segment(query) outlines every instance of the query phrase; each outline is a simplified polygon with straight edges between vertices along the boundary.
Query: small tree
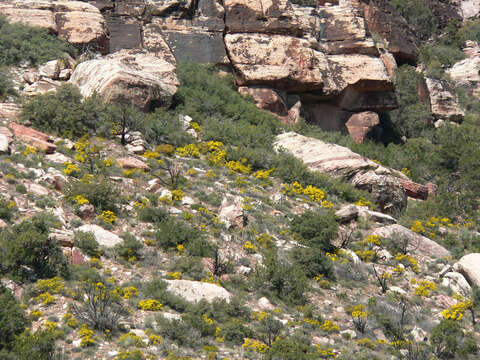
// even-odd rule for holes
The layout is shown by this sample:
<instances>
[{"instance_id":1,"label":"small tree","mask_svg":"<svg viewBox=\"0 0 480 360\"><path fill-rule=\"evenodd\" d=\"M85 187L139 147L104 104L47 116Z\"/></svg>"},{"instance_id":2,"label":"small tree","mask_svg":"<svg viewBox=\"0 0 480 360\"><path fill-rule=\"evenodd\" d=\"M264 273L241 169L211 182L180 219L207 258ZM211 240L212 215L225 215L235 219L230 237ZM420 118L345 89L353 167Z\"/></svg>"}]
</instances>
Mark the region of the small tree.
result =
<instances>
[{"instance_id":1,"label":"small tree","mask_svg":"<svg viewBox=\"0 0 480 360\"><path fill-rule=\"evenodd\" d=\"M122 145L126 145L127 141L126 137L129 132L144 130L143 129L145 121L144 115L136 108L132 106L122 105L110 105L108 112L108 116L112 135L120 136L121 142Z\"/></svg>"}]
</instances>

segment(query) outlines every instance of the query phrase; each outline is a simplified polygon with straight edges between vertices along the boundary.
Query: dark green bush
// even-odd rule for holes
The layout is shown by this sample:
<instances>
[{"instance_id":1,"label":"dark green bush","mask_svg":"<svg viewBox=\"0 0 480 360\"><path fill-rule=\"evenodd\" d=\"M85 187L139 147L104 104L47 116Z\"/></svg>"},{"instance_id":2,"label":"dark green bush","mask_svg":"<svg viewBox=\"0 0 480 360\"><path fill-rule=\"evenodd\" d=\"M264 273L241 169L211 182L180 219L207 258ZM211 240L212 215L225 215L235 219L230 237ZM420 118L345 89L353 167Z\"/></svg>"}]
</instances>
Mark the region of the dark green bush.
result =
<instances>
[{"instance_id":1,"label":"dark green bush","mask_svg":"<svg viewBox=\"0 0 480 360\"><path fill-rule=\"evenodd\" d=\"M301 341L294 337L281 337L279 340L275 341L269 349L265 352L264 357L265 360L303 360L320 359L321 356L317 349L312 346L308 343Z\"/></svg>"},{"instance_id":2,"label":"dark green bush","mask_svg":"<svg viewBox=\"0 0 480 360\"><path fill-rule=\"evenodd\" d=\"M308 289L307 279L301 268L297 265L290 263L279 258L274 248L265 254L264 259L264 265L256 267L250 278L256 289L268 295L272 294L289 304L303 305L306 301L306 293Z\"/></svg>"},{"instance_id":3,"label":"dark green bush","mask_svg":"<svg viewBox=\"0 0 480 360\"><path fill-rule=\"evenodd\" d=\"M5 221L10 221L12 218L14 214L14 206L12 206L11 201L2 196L0 196L0 219L7 220Z\"/></svg>"},{"instance_id":4,"label":"dark green bush","mask_svg":"<svg viewBox=\"0 0 480 360\"><path fill-rule=\"evenodd\" d=\"M440 359L467 359L469 355L477 354L478 350L476 342L472 334L465 334L459 323L454 320L446 320L444 319L432 329L431 338L431 343L434 349L434 354Z\"/></svg>"},{"instance_id":5,"label":"dark green bush","mask_svg":"<svg viewBox=\"0 0 480 360\"><path fill-rule=\"evenodd\" d=\"M144 247L143 243L138 240L135 236L130 233L124 233L119 236L123 239L123 242L116 245L114 249L117 256L122 258L127 261L133 261L137 260L141 258L141 252Z\"/></svg>"},{"instance_id":6,"label":"dark green bush","mask_svg":"<svg viewBox=\"0 0 480 360\"><path fill-rule=\"evenodd\" d=\"M68 273L68 268L67 261L60 248L56 240L48 238L48 225L37 219L26 220L10 229L3 229L0 233L0 273L8 275L15 279L24 280L34 277L43 278L48 278L60 274L66 276Z\"/></svg>"},{"instance_id":7,"label":"dark green bush","mask_svg":"<svg viewBox=\"0 0 480 360\"><path fill-rule=\"evenodd\" d=\"M307 211L300 215L295 216L290 223L290 230L299 237L299 242L316 250L325 251L330 251L334 249L330 242L332 240L337 236L338 224L332 211L320 210L322 211Z\"/></svg>"},{"instance_id":8,"label":"dark green bush","mask_svg":"<svg viewBox=\"0 0 480 360\"><path fill-rule=\"evenodd\" d=\"M149 207L142 208L137 211L138 217L141 221L148 222L156 224L161 222L167 220L168 216L169 216L167 212L164 208L160 207L156 207L148 206Z\"/></svg>"},{"instance_id":9,"label":"dark green bush","mask_svg":"<svg viewBox=\"0 0 480 360\"><path fill-rule=\"evenodd\" d=\"M312 278L318 275L322 274L327 278L331 280L335 280L335 273L333 265L331 260L324 254L321 251L313 250L313 252L311 248L302 248L298 247L291 250L292 261L296 264L300 266L307 277Z\"/></svg>"},{"instance_id":10,"label":"dark green bush","mask_svg":"<svg viewBox=\"0 0 480 360\"><path fill-rule=\"evenodd\" d=\"M200 345L202 340L199 331L193 328L191 324L182 320L171 320L165 319L162 315L156 316L157 327L161 336L170 340L174 342L180 346L186 346L194 348Z\"/></svg>"},{"instance_id":11,"label":"dark green bush","mask_svg":"<svg viewBox=\"0 0 480 360\"><path fill-rule=\"evenodd\" d=\"M431 36L436 34L438 30L438 25L436 17L429 8L425 6L423 2L419 0L390 0L390 2L393 7L400 15L406 19L408 24L412 26L417 36L422 40L428 40Z\"/></svg>"},{"instance_id":12,"label":"dark green bush","mask_svg":"<svg viewBox=\"0 0 480 360\"><path fill-rule=\"evenodd\" d=\"M13 348L10 353L7 353L4 358L2 353L0 357L5 360L50 360L55 359L57 354L55 344L55 337L52 331L48 330L40 330L40 329L33 333L29 330L27 330L18 336L15 340Z\"/></svg>"},{"instance_id":13,"label":"dark green bush","mask_svg":"<svg viewBox=\"0 0 480 360\"><path fill-rule=\"evenodd\" d=\"M21 119L25 121L29 121L38 129L47 132L54 133L60 136L74 138L78 138L87 134L91 134L99 132L101 128L105 126L107 113L106 107L102 103L99 97L92 96L82 101L82 96L78 88L70 84L65 84L58 88L56 92L52 93L48 93L34 97L22 106L21 115Z\"/></svg>"},{"instance_id":14,"label":"dark green bush","mask_svg":"<svg viewBox=\"0 0 480 360\"><path fill-rule=\"evenodd\" d=\"M80 231L75 234L74 241L74 245L82 250L82 252L91 257L100 257L102 253L98 243L95 238L94 234L91 232L84 232Z\"/></svg>"},{"instance_id":15,"label":"dark green bush","mask_svg":"<svg viewBox=\"0 0 480 360\"><path fill-rule=\"evenodd\" d=\"M14 340L16 336L23 332L28 323L27 319L25 318L23 309L20 306L11 292L0 283L0 334L3 334L0 338L0 351L4 349L11 349L14 343Z\"/></svg>"},{"instance_id":16,"label":"dark green bush","mask_svg":"<svg viewBox=\"0 0 480 360\"><path fill-rule=\"evenodd\" d=\"M75 182L66 187L65 192L66 196L73 201L76 195L83 195L95 208L95 212L100 213L107 210L117 213L117 204L120 198L120 193L117 187L103 178L96 178L89 183L79 182Z\"/></svg>"},{"instance_id":17,"label":"dark green bush","mask_svg":"<svg viewBox=\"0 0 480 360\"><path fill-rule=\"evenodd\" d=\"M32 66L36 66L47 61L63 57L65 52L75 57L76 51L74 47L52 35L48 34L47 30L37 27L33 27L22 24L9 24L5 17L1 16L0 19L0 65L18 65L25 62Z\"/></svg>"},{"instance_id":18,"label":"dark green bush","mask_svg":"<svg viewBox=\"0 0 480 360\"><path fill-rule=\"evenodd\" d=\"M290 0L291 3L296 4L302 6L310 6L315 7L317 4L317 0Z\"/></svg>"},{"instance_id":19,"label":"dark green bush","mask_svg":"<svg viewBox=\"0 0 480 360\"><path fill-rule=\"evenodd\" d=\"M170 218L165 221L160 222L157 226L154 236L157 245L163 249L167 250L170 249L175 249L179 245L184 245L189 255L194 256L210 256L214 253L212 247L205 238L204 233L184 221Z\"/></svg>"},{"instance_id":20,"label":"dark green bush","mask_svg":"<svg viewBox=\"0 0 480 360\"><path fill-rule=\"evenodd\" d=\"M11 78L11 76L8 70L0 67L0 100L2 100L9 96L17 95L17 93L14 88L14 84Z\"/></svg>"}]
</instances>

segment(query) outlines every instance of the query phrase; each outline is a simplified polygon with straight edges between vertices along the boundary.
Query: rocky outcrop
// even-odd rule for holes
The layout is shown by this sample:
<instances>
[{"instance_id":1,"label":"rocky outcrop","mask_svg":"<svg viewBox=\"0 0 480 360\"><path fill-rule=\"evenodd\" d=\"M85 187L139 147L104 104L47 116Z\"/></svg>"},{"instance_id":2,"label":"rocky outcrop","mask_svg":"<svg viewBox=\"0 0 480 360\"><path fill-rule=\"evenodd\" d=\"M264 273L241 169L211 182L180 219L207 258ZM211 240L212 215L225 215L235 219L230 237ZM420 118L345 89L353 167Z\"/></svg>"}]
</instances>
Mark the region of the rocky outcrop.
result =
<instances>
[{"instance_id":1,"label":"rocky outcrop","mask_svg":"<svg viewBox=\"0 0 480 360\"><path fill-rule=\"evenodd\" d=\"M90 45L104 52L108 51L107 30L105 21L99 10L94 6L85 2L79 1L64 1L42 0L14 0L0 3L0 14L5 15L10 22L22 22L32 26L37 26L45 28L50 32L58 35L67 41L75 45Z\"/></svg>"},{"instance_id":2,"label":"rocky outcrop","mask_svg":"<svg viewBox=\"0 0 480 360\"><path fill-rule=\"evenodd\" d=\"M10 129L14 132L15 137L27 143L35 148L48 154L53 154L56 150L56 146L53 142L53 140L49 135L25 126L18 124L12 121L9 125Z\"/></svg>"},{"instance_id":3,"label":"rocky outcrop","mask_svg":"<svg viewBox=\"0 0 480 360\"><path fill-rule=\"evenodd\" d=\"M374 211L369 210L367 207L354 205L353 203L348 205L344 206L339 210L334 213L340 223L347 223L358 218L365 220L370 220L378 223L387 224L394 224L398 221L392 217L386 214Z\"/></svg>"},{"instance_id":4,"label":"rocky outcrop","mask_svg":"<svg viewBox=\"0 0 480 360\"><path fill-rule=\"evenodd\" d=\"M461 9L461 13L464 20L472 18L477 16L480 12L480 0L461 0L461 6L460 4Z\"/></svg>"},{"instance_id":5,"label":"rocky outcrop","mask_svg":"<svg viewBox=\"0 0 480 360\"><path fill-rule=\"evenodd\" d=\"M458 104L458 99L454 87L449 84L446 80L431 79L427 77L426 84L429 94L430 104L432 113L435 118L450 121L460 122L465 114Z\"/></svg>"},{"instance_id":6,"label":"rocky outcrop","mask_svg":"<svg viewBox=\"0 0 480 360\"><path fill-rule=\"evenodd\" d=\"M373 112L362 112L351 116L345 125L350 135L354 141L358 144L362 144L375 127L380 124L379 115Z\"/></svg>"},{"instance_id":7,"label":"rocky outcrop","mask_svg":"<svg viewBox=\"0 0 480 360\"><path fill-rule=\"evenodd\" d=\"M464 275L469 284L472 285L480 286L480 253L472 253L464 256L453 266L454 270Z\"/></svg>"},{"instance_id":8,"label":"rocky outcrop","mask_svg":"<svg viewBox=\"0 0 480 360\"><path fill-rule=\"evenodd\" d=\"M125 158L121 158L117 159L117 161L120 167L127 170L131 170L138 169L144 171L149 171L151 170L149 166L144 162L140 160L133 157L127 157Z\"/></svg>"},{"instance_id":9,"label":"rocky outcrop","mask_svg":"<svg viewBox=\"0 0 480 360\"><path fill-rule=\"evenodd\" d=\"M220 221L224 222L227 229L234 226L240 228L244 227L246 220L243 208L243 200L241 196L232 197L226 196L222 201L221 205L219 209L219 213L218 217Z\"/></svg>"},{"instance_id":10,"label":"rocky outcrop","mask_svg":"<svg viewBox=\"0 0 480 360\"><path fill-rule=\"evenodd\" d=\"M297 158L307 165L309 169L345 179L356 187L363 190L369 191L373 196L382 211L391 212L396 210L403 209L406 205L407 195L401 181L408 180L408 177L398 171L386 168L360 155L353 152L349 149L341 146L324 142L320 140L303 136L292 132L277 135L274 145L276 149L283 149L291 153Z\"/></svg>"},{"instance_id":11,"label":"rocky outcrop","mask_svg":"<svg viewBox=\"0 0 480 360\"><path fill-rule=\"evenodd\" d=\"M204 300L208 302L212 302L216 299L223 300L229 302L231 298L231 294L226 290L220 286L206 282L183 280L166 280L167 284L167 290L178 296L182 297L186 300L192 302L197 302Z\"/></svg>"},{"instance_id":12,"label":"rocky outcrop","mask_svg":"<svg viewBox=\"0 0 480 360\"><path fill-rule=\"evenodd\" d=\"M95 239L99 244L100 246L104 246L109 248L113 247L118 244L122 243L123 240L117 235L111 232L106 230L99 226L94 224L87 224L79 227L77 230L83 232L90 232L94 234Z\"/></svg>"},{"instance_id":13,"label":"rocky outcrop","mask_svg":"<svg viewBox=\"0 0 480 360\"><path fill-rule=\"evenodd\" d=\"M154 105L168 106L179 85L174 66L163 58L138 50L123 50L100 59L89 60L78 65L71 77L71 82L78 86L83 96L90 96L95 92L99 94L105 102L134 105L142 109L148 109Z\"/></svg>"},{"instance_id":14,"label":"rocky outcrop","mask_svg":"<svg viewBox=\"0 0 480 360\"><path fill-rule=\"evenodd\" d=\"M438 258L450 256L450 252L446 249L434 241L398 224L395 224L383 227L374 230L372 234L381 236L381 237L400 242L406 241L408 242L407 251L422 256L436 257Z\"/></svg>"},{"instance_id":15,"label":"rocky outcrop","mask_svg":"<svg viewBox=\"0 0 480 360\"><path fill-rule=\"evenodd\" d=\"M447 272L443 277L442 282L442 286L450 288L453 292L461 295L468 298L471 296L472 292L471 287L463 275L457 272Z\"/></svg>"},{"instance_id":16,"label":"rocky outcrop","mask_svg":"<svg viewBox=\"0 0 480 360\"><path fill-rule=\"evenodd\" d=\"M414 33L406 21L394 11L387 0L361 0L361 6L364 12L364 17L368 25L368 28L371 34L379 34L388 44L389 51L394 55L399 64L408 63L415 64L418 56L418 46L419 42Z\"/></svg>"},{"instance_id":17,"label":"rocky outcrop","mask_svg":"<svg viewBox=\"0 0 480 360\"><path fill-rule=\"evenodd\" d=\"M466 89L472 94L478 98L480 98L480 48L476 42L468 41L467 46L464 51L467 56L467 58L456 63L454 65L451 69L447 70L449 76L456 85Z\"/></svg>"}]
</instances>

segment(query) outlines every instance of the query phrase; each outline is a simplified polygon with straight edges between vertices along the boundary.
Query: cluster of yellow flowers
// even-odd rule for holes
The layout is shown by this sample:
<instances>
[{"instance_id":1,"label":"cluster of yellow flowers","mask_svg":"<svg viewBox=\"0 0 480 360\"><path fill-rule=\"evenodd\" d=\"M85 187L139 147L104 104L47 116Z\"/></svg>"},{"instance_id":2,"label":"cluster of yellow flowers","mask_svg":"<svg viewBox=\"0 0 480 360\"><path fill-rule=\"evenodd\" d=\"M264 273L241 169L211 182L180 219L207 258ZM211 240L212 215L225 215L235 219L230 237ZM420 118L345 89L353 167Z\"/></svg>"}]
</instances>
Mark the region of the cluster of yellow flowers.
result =
<instances>
[{"instance_id":1,"label":"cluster of yellow flowers","mask_svg":"<svg viewBox=\"0 0 480 360\"><path fill-rule=\"evenodd\" d=\"M258 250L257 246L253 244L250 241L246 241L243 245L242 247L249 253L256 253Z\"/></svg>"},{"instance_id":2,"label":"cluster of yellow flowers","mask_svg":"<svg viewBox=\"0 0 480 360\"><path fill-rule=\"evenodd\" d=\"M81 339L81 344L80 342L81 347L85 347L90 346L95 344L95 342L93 338L94 334L93 330L88 328L87 324L82 324L78 332L78 336L79 335Z\"/></svg>"},{"instance_id":3,"label":"cluster of yellow flowers","mask_svg":"<svg viewBox=\"0 0 480 360\"><path fill-rule=\"evenodd\" d=\"M138 295L138 289L132 286L129 287L117 288L114 289L114 293L120 296L125 299L129 299L133 297L137 297Z\"/></svg>"},{"instance_id":4,"label":"cluster of yellow flowers","mask_svg":"<svg viewBox=\"0 0 480 360\"><path fill-rule=\"evenodd\" d=\"M436 290L437 288L436 284L430 281L426 280L417 281L416 279L412 279L411 282L413 284L417 284L417 286L415 290L415 294L420 296L427 297L429 296L431 292Z\"/></svg>"},{"instance_id":5,"label":"cluster of yellow flowers","mask_svg":"<svg viewBox=\"0 0 480 360\"><path fill-rule=\"evenodd\" d=\"M264 311L254 311L252 314L252 316L253 320L260 321L266 318L269 318L270 316L270 314Z\"/></svg>"},{"instance_id":6,"label":"cluster of yellow flowers","mask_svg":"<svg viewBox=\"0 0 480 360\"><path fill-rule=\"evenodd\" d=\"M163 305L158 301L154 299L142 299L144 300L140 300L138 304L138 308L145 311L159 311L161 310Z\"/></svg>"},{"instance_id":7,"label":"cluster of yellow flowers","mask_svg":"<svg viewBox=\"0 0 480 360\"><path fill-rule=\"evenodd\" d=\"M407 254L403 254L400 253L396 254L395 259L397 261L405 266L407 266L411 267L414 272L418 273L419 271L419 265L417 260L416 260L411 256Z\"/></svg>"},{"instance_id":8,"label":"cluster of yellow flowers","mask_svg":"<svg viewBox=\"0 0 480 360\"><path fill-rule=\"evenodd\" d=\"M64 290L65 285L61 278L57 276L49 279L39 280L37 281L36 285L39 291L44 292L58 293Z\"/></svg>"},{"instance_id":9,"label":"cluster of yellow flowers","mask_svg":"<svg viewBox=\"0 0 480 360\"><path fill-rule=\"evenodd\" d=\"M319 203L322 207L327 208L333 208L333 203L323 199L326 197L324 191L312 185L308 185L304 188L298 181L293 182L295 183L289 184L282 184L283 191L282 189L283 194L286 194L290 196L295 195L305 195L309 197L311 201Z\"/></svg>"},{"instance_id":10,"label":"cluster of yellow flowers","mask_svg":"<svg viewBox=\"0 0 480 360\"><path fill-rule=\"evenodd\" d=\"M104 210L100 216L104 221L110 224L113 224L117 218L113 211L107 210L105 212Z\"/></svg>"},{"instance_id":11,"label":"cluster of yellow flowers","mask_svg":"<svg viewBox=\"0 0 480 360\"><path fill-rule=\"evenodd\" d=\"M337 354L335 354L332 348L329 348L325 349L320 346L321 345L315 344L316 350L317 348L317 353L319 353L320 357L324 359L329 359L338 357L337 356Z\"/></svg>"},{"instance_id":12,"label":"cluster of yellow flowers","mask_svg":"<svg viewBox=\"0 0 480 360\"><path fill-rule=\"evenodd\" d=\"M330 320L325 320L321 326L321 329L329 333L337 332L340 330L339 326L332 321Z\"/></svg>"},{"instance_id":13,"label":"cluster of yellow flowers","mask_svg":"<svg viewBox=\"0 0 480 360\"><path fill-rule=\"evenodd\" d=\"M80 194L81 195L76 195L75 198L74 198L78 205L80 205L89 204L89 200L84 197L84 196Z\"/></svg>"},{"instance_id":14,"label":"cluster of yellow flowers","mask_svg":"<svg viewBox=\"0 0 480 360\"><path fill-rule=\"evenodd\" d=\"M246 338L245 339L243 345L242 343L242 348L255 351L256 352L262 354L268 349L268 346L264 343L254 339Z\"/></svg>"},{"instance_id":15,"label":"cluster of yellow flowers","mask_svg":"<svg viewBox=\"0 0 480 360\"><path fill-rule=\"evenodd\" d=\"M369 312L366 309L365 305L361 304L360 304L353 306L351 315L355 318L365 318L369 316Z\"/></svg>"},{"instance_id":16,"label":"cluster of yellow flowers","mask_svg":"<svg viewBox=\"0 0 480 360\"><path fill-rule=\"evenodd\" d=\"M42 306L47 306L55 302L56 299L55 298L50 292L45 292L40 294L36 297L36 301L40 303L41 303Z\"/></svg>"},{"instance_id":17,"label":"cluster of yellow flowers","mask_svg":"<svg viewBox=\"0 0 480 360\"><path fill-rule=\"evenodd\" d=\"M446 309L441 312L441 313L444 318L445 319L449 319L458 321L462 319L465 311L473 307L473 302L470 300L466 301L462 301L450 307L450 309Z\"/></svg>"}]
</instances>

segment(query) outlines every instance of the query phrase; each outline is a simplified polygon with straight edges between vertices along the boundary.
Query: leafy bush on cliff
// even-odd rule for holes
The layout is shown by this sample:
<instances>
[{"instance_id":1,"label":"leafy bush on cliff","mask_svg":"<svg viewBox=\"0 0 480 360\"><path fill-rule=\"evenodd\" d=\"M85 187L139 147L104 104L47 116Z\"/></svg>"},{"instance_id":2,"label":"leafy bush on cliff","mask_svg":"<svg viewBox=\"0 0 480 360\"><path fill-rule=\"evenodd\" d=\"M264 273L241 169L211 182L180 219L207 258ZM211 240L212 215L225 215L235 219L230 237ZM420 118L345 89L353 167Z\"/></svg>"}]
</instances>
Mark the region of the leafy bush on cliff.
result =
<instances>
[{"instance_id":1,"label":"leafy bush on cliff","mask_svg":"<svg viewBox=\"0 0 480 360\"><path fill-rule=\"evenodd\" d=\"M0 16L0 65L18 65L26 61L29 65L36 66L47 61L63 57L65 52L75 56L76 52L74 47L56 37L49 34L46 30L41 28L28 26L23 24L9 24L5 17Z\"/></svg>"},{"instance_id":2,"label":"leafy bush on cliff","mask_svg":"<svg viewBox=\"0 0 480 360\"><path fill-rule=\"evenodd\" d=\"M49 225L38 219L26 220L10 229L3 229L0 233L0 273L7 275L18 280L27 280L33 278L48 278L59 274L68 275L68 268L67 261L55 239L49 239L48 234Z\"/></svg>"},{"instance_id":3,"label":"leafy bush on cliff","mask_svg":"<svg viewBox=\"0 0 480 360\"><path fill-rule=\"evenodd\" d=\"M408 24L415 30L417 36L422 40L427 40L438 31L438 25L436 17L429 8L425 6L423 2L419 0L390 0L390 2L393 7L400 15L406 19Z\"/></svg>"},{"instance_id":4,"label":"leafy bush on cliff","mask_svg":"<svg viewBox=\"0 0 480 360\"><path fill-rule=\"evenodd\" d=\"M16 91L15 91L13 82L11 78L11 76L8 70L0 67L0 100L4 100L7 96L12 95L16 95Z\"/></svg>"},{"instance_id":5,"label":"leafy bush on cliff","mask_svg":"<svg viewBox=\"0 0 480 360\"><path fill-rule=\"evenodd\" d=\"M35 97L23 105L21 113L21 119L25 121L30 121L34 126L40 130L66 137L74 138L78 138L86 134L90 134L98 132L105 123L106 111L105 107L97 97L93 96L82 101L82 96L78 88L70 84L66 84L59 87L56 92L43 94Z\"/></svg>"},{"instance_id":6,"label":"leafy bush on cliff","mask_svg":"<svg viewBox=\"0 0 480 360\"><path fill-rule=\"evenodd\" d=\"M25 317L22 309L10 291L0 284L0 334L3 334L0 338L0 351L4 349L8 349L12 347L15 337L16 336L23 332L28 323Z\"/></svg>"}]
</instances>

